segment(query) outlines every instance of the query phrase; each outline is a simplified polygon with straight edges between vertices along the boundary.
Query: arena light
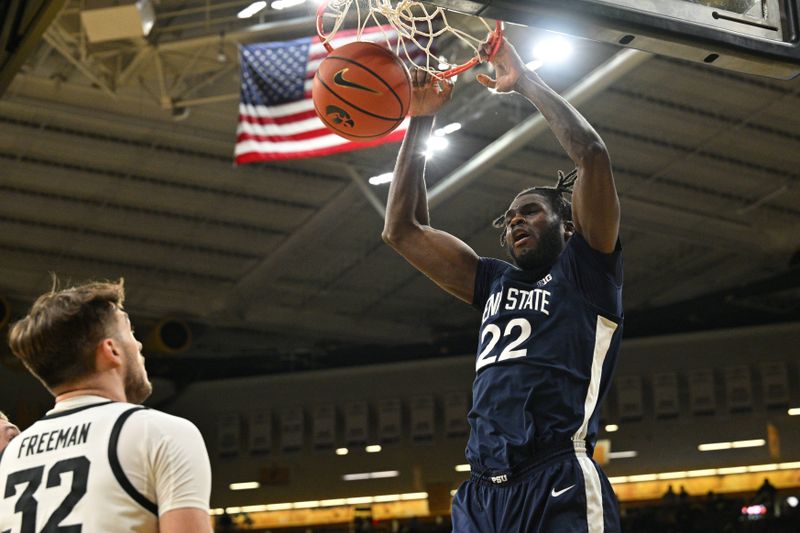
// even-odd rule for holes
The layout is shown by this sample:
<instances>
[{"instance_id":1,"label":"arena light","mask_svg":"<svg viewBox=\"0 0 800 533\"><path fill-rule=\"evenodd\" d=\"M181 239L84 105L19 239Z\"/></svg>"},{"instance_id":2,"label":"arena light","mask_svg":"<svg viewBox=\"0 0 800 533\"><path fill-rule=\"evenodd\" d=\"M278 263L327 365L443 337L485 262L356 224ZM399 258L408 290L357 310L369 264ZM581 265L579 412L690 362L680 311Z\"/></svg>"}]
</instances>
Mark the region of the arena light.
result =
<instances>
[{"instance_id":1,"label":"arena light","mask_svg":"<svg viewBox=\"0 0 800 533\"><path fill-rule=\"evenodd\" d=\"M260 487L260 483L256 481L249 482L241 482L233 483L229 484L229 489L234 491L241 490L249 490L256 489Z\"/></svg>"},{"instance_id":2,"label":"arena light","mask_svg":"<svg viewBox=\"0 0 800 533\"><path fill-rule=\"evenodd\" d=\"M751 439L745 440L724 442L706 443L698 445L698 451L714 451L732 449L755 447L765 446L766 442L764 439Z\"/></svg>"},{"instance_id":3,"label":"arena light","mask_svg":"<svg viewBox=\"0 0 800 533\"><path fill-rule=\"evenodd\" d=\"M393 176L393 172L388 172L386 173L380 174L369 178L368 182L373 185L380 185L392 182Z\"/></svg>"},{"instance_id":4,"label":"arena light","mask_svg":"<svg viewBox=\"0 0 800 533\"><path fill-rule=\"evenodd\" d=\"M455 471L458 472L470 472L471 468L469 464L460 464L455 466Z\"/></svg>"},{"instance_id":5,"label":"arena light","mask_svg":"<svg viewBox=\"0 0 800 533\"><path fill-rule=\"evenodd\" d=\"M461 130L462 126L459 122L455 122L447 125L443 127L436 129L433 133L434 136L442 137L443 136L448 135L456 131Z\"/></svg>"},{"instance_id":6,"label":"arena light","mask_svg":"<svg viewBox=\"0 0 800 533\"><path fill-rule=\"evenodd\" d=\"M346 498L346 503L349 505L358 505L369 504L374 502L374 497L368 496L366 497L356 497Z\"/></svg>"},{"instance_id":7,"label":"arena light","mask_svg":"<svg viewBox=\"0 0 800 533\"><path fill-rule=\"evenodd\" d=\"M357 481L370 479L370 473L354 473L350 474L346 474L341 477L345 481Z\"/></svg>"},{"instance_id":8,"label":"arena light","mask_svg":"<svg viewBox=\"0 0 800 533\"><path fill-rule=\"evenodd\" d=\"M275 504L266 504L266 511L282 511L292 509L293 505L292 503L279 503Z\"/></svg>"},{"instance_id":9,"label":"arena light","mask_svg":"<svg viewBox=\"0 0 800 533\"><path fill-rule=\"evenodd\" d=\"M788 409L788 415L791 416L799 416L800 414L800 407L794 407L796 408L792 408Z\"/></svg>"},{"instance_id":10,"label":"arena light","mask_svg":"<svg viewBox=\"0 0 800 533\"><path fill-rule=\"evenodd\" d=\"M628 482L641 482L654 481L658 479L656 474L642 474L640 475L634 475L628 476Z\"/></svg>"},{"instance_id":11,"label":"arena light","mask_svg":"<svg viewBox=\"0 0 800 533\"><path fill-rule=\"evenodd\" d=\"M729 467L721 468L717 469L717 475L721 475L740 474L749 472L747 466L741 466L739 467Z\"/></svg>"},{"instance_id":12,"label":"arena light","mask_svg":"<svg viewBox=\"0 0 800 533\"><path fill-rule=\"evenodd\" d=\"M677 471L673 472L669 472L661 473L657 474L657 480L661 480L682 479L688 477L688 473L685 471Z\"/></svg>"},{"instance_id":13,"label":"arena light","mask_svg":"<svg viewBox=\"0 0 800 533\"><path fill-rule=\"evenodd\" d=\"M428 138L427 143L427 147L429 150L436 151L441 150L445 148L449 145L449 141L441 136L433 135Z\"/></svg>"},{"instance_id":14,"label":"arena light","mask_svg":"<svg viewBox=\"0 0 800 533\"><path fill-rule=\"evenodd\" d=\"M557 63L566 60L572 53L572 46L571 42L561 35L554 35L536 43L532 51L535 59L545 63Z\"/></svg>"},{"instance_id":15,"label":"arena light","mask_svg":"<svg viewBox=\"0 0 800 533\"><path fill-rule=\"evenodd\" d=\"M346 474L341 477L345 481L355 481L371 479L381 479L397 477L401 474L396 470L392 470L388 471L381 471L361 473Z\"/></svg>"},{"instance_id":16,"label":"arena light","mask_svg":"<svg viewBox=\"0 0 800 533\"><path fill-rule=\"evenodd\" d=\"M307 509L316 508L320 507L320 501L303 501L299 502L295 502L291 505L293 509Z\"/></svg>"},{"instance_id":17,"label":"arena light","mask_svg":"<svg viewBox=\"0 0 800 533\"><path fill-rule=\"evenodd\" d=\"M348 454L349 452L348 448L342 447L341 448L337 448L335 451L336 455L343 456Z\"/></svg>"},{"instance_id":18,"label":"arena light","mask_svg":"<svg viewBox=\"0 0 800 533\"><path fill-rule=\"evenodd\" d=\"M277 511L284 511L294 509L304 509L324 507L341 507L351 505L357 505L369 503L380 503L418 500L428 498L428 492L413 492L415 493L394 494L390 494L329 499L325 500L277 503L245 506L234 506L223 508L213 508L209 511L212 516L222 515L223 513L232 514L236 514L254 512ZM456 493L453 490L451 494Z\"/></svg>"},{"instance_id":19,"label":"arena light","mask_svg":"<svg viewBox=\"0 0 800 533\"><path fill-rule=\"evenodd\" d=\"M321 500L320 503L322 507L329 507L342 506L346 505L346 499L342 498L335 498L331 499Z\"/></svg>"},{"instance_id":20,"label":"arena light","mask_svg":"<svg viewBox=\"0 0 800 533\"><path fill-rule=\"evenodd\" d=\"M638 456L638 452L633 450L627 450L629 451L624 451L608 452L608 459L617 459L634 458Z\"/></svg>"},{"instance_id":21,"label":"arena light","mask_svg":"<svg viewBox=\"0 0 800 533\"><path fill-rule=\"evenodd\" d=\"M381 451L382 449L381 445L377 444L373 444L375 445L369 445L365 447L365 451L368 453L377 453Z\"/></svg>"},{"instance_id":22,"label":"arena light","mask_svg":"<svg viewBox=\"0 0 800 533\"><path fill-rule=\"evenodd\" d=\"M240 512L245 513L263 512L268 510L268 505L262 505L258 505L242 506Z\"/></svg>"},{"instance_id":23,"label":"arena light","mask_svg":"<svg viewBox=\"0 0 800 533\"><path fill-rule=\"evenodd\" d=\"M605 426L605 431L611 433L611 432L615 432L619 430L619 426L616 424L609 424Z\"/></svg>"},{"instance_id":24,"label":"arena light","mask_svg":"<svg viewBox=\"0 0 800 533\"><path fill-rule=\"evenodd\" d=\"M712 451L723 450L732 448L732 442L719 442L715 443L706 443L698 445L698 450L703 452L708 451Z\"/></svg>"},{"instance_id":25,"label":"arena light","mask_svg":"<svg viewBox=\"0 0 800 533\"><path fill-rule=\"evenodd\" d=\"M692 470L687 472L687 477L691 478L696 477L705 477L717 475L717 469L712 468L710 469L704 469Z\"/></svg>"},{"instance_id":26,"label":"arena light","mask_svg":"<svg viewBox=\"0 0 800 533\"><path fill-rule=\"evenodd\" d=\"M257 1L252 3L248 6L237 13L237 17L240 19L244 19L249 18L253 16L262 10L267 6L267 1Z\"/></svg>"},{"instance_id":27,"label":"arena light","mask_svg":"<svg viewBox=\"0 0 800 533\"><path fill-rule=\"evenodd\" d=\"M280 10L285 9L297 6L302 4L306 2L306 0L275 0L271 5L271 9Z\"/></svg>"},{"instance_id":28,"label":"arena light","mask_svg":"<svg viewBox=\"0 0 800 533\"><path fill-rule=\"evenodd\" d=\"M740 448L759 447L764 446L767 442L763 439L750 439L752 440L732 441L732 448Z\"/></svg>"}]
</instances>

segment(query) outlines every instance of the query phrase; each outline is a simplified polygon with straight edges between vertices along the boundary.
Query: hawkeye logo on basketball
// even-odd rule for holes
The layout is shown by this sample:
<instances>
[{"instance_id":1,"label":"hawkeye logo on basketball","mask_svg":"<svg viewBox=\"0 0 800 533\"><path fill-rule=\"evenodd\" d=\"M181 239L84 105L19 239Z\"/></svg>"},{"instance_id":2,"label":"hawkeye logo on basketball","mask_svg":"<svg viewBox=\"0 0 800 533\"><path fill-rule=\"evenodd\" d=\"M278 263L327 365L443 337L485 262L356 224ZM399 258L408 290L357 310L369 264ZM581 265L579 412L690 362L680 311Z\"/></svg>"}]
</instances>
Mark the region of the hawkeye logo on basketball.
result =
<instances>
[{"instance_id":1,"label":"hawkeye logo on basketball","mask_svg":"<svg viewBox=\"0 0 800 533\"><path fill-rule=\"evenodd\" d=\"M349 80L345 79L344 75L348 72L349 68L344 68L335 73L333 80L336 84L342 87L352 88L373 93L374 94L381 95L381 92L366 86L353 82Z\"/></svg>"}]
</instances>

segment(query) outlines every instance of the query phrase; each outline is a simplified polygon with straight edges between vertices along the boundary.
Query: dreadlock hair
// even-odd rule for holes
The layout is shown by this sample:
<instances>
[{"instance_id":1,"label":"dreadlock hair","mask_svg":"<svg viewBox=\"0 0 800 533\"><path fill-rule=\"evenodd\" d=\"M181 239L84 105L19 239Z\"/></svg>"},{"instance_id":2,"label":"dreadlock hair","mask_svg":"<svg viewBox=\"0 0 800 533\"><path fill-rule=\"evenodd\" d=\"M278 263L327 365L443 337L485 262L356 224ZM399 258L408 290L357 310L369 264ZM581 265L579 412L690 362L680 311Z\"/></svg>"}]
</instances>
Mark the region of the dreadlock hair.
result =
<instances>
[{"instance_id":1,"label":"dreadlock hair","mask_svg":"<svg viewBox=\"0 0 800 533\"><path fill-rule=\"evenodd\" d=\"M572 221L572 216L571 203L564 198L564 194L571 194L577 177L577 167L566 174L562 171L558 169L557 176L557 181L555 186L542 186L532 187L525 189L516 195L515 199L526 194L535 193L540 195L547 199L554 211L565 221ZM492 226L501 230L500 241L501 246L505 247L505 214L502 214L493 220Z\"/></svg>"}]
</instances>

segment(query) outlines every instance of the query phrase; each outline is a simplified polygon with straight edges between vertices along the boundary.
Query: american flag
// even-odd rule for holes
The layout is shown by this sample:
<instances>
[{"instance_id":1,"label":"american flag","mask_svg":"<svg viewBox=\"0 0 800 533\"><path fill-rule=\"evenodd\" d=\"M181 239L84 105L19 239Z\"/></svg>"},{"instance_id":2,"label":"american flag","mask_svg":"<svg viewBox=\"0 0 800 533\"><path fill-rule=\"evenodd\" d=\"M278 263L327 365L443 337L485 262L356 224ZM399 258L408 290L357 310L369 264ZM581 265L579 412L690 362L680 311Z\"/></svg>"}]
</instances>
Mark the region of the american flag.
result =
<instances>
[{"instance_id":1,"label":"american flag","mask_svg":"<svg viewBox=\"0 0 800 533\"><path fill-rule=\"evenodd\" d=\"M311 97L311 89L314 75L327 52L318 36L289 41L242 45L240 49L241 79L241 94L235 153L236 164L276 160L314 157L366 148L389 142L401 141L407 128L408 118L389 135L376 140L364 142L351 142L331 132L316 115ZM364 29L362 39L384 44L388 37L390 45L396 42L396 32L390 27L385 26ZM356 40L355 30L338 32L330 44L335 48Z\"/></svg>"}]
</instances>

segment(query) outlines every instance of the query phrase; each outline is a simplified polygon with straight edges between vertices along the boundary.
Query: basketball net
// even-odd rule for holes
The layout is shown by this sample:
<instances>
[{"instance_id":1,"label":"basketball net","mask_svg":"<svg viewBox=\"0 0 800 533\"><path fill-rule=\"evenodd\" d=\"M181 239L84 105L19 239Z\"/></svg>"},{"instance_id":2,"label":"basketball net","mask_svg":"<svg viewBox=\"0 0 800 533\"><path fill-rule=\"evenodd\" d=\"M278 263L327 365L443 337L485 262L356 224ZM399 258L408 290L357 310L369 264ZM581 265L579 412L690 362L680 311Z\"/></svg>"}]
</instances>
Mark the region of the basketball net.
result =
<instances>
[{"instance_id":1,"label":"basketball net","mask_svg":"<svg viewBox=\"0 0 800 533\"><path fill-rule=\"evenodd\" d=\"M392 39L383 31L389 49L394 49L394 53L437 78L449 78L465 71L481 62L479 47L485 39L476 37L449 24L447 18L447 11L440 7L427 6L420 1L412 0L329 0L320 5L317 14L317 31L324 45L329 52L334 51L330 42L343 25L348 16L354 11L358 22L355 39L360 40L365 29L373 23L379 27L388 24L396 30L396 38ZM441 60L432 50L434 40L448 34L454 36L474 52L473 58L459 65L440 68ZM486 20L478 17L488 32L492 33L490 58L494 56L502 41L502 21L497 21L493 29ZM424 52L425 56L424 66L413 60L413 56L419 56L414 49Z\"/></svg>"}]
</instances>

